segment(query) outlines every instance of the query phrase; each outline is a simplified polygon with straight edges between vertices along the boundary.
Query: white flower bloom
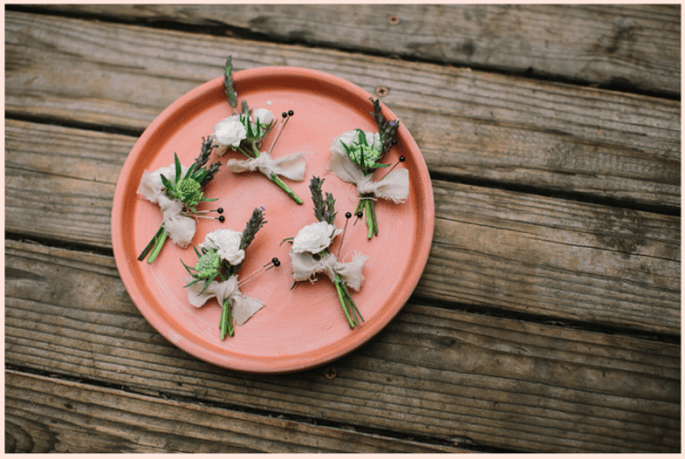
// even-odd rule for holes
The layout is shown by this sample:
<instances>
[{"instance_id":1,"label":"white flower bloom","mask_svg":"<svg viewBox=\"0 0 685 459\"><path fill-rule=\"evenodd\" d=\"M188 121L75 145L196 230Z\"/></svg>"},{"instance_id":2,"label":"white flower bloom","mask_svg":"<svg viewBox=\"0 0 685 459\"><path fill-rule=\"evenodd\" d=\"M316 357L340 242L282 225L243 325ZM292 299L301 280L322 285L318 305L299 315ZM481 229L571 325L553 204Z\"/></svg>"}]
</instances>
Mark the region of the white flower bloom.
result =
<instances>
[{"instance_id":1,"label":"white flower bloom","mask_svg":"<svg viewBox=\"0 0 685 459\"><path fill-rule=\"evenodd\" d=\"M347 156L346 149L342 146L342 142L349 147L353 145L359 141L359 132L355 128L354 130L348 131L338 136L332 141L330 149L332 152ZM364 132L368 145L375 149L382 150L382 145L381 139L379 133Z\"/></svg>"},{"instance_id":2,"label":"white flower bloom","mask_svg":"<svg viewBox=\"0 0 685 459\"><path fill-rule=\"evenodd\" d=\"M255 121L258 120L261 125L268 125L272 122L274 118L273 114L270 110L262 108L254 110L252 114Z\"/></svg>"},{"instance_id":3,"label":"white flower bloom","mask_svg":"<svg viewBox=\"0 0 685 459\"><path fill-rule=\"evenodd\" d=\"M199 249L216 249L219 256L234 266L238 265L244 260L245 254L244 250L240 249L240 245L242 240L242 233L229 229L219 229L211 232L205 237L205 241L199 245Z\"/></svg>"},{"instance_id":4,"label":"white flower bloom","mask_svg":"<svg viewBox=\"0 0 685 459\"><path fill-rule=\"evenodd\" d=\"M329 247L334 237L343 231L326 222L318 222L304 227L299 231L292 244L292 252L299 253L308 252L314 254L318 253Z\"/></svg>"},{"instance_id":5,"label":"white flower bloom","mask_svg":"<svg viewBox=\"0 0 685 459\"><path fill-rule=\"evenodd\" d=\"M244 125L242 124L238 115L233 115L218 122L215 126L213 135L217 142L222 146L231 146L236 149L239 146L241 141L245 139L247 135L247 131Z\"/></svg>"},{"instance_id":6,"label":"white flower bloom","mask_svg":"<svg viewBox=\"0 0 685 459\"><path fill-rule=\"evenodd\" d=\"M163 167L149 173L145 171L141 180L142 181L137 192L153 203L158 203L160 199L160 195L164 193L165 188L162 182L161 177L162 175L172 183L176 181L175 172L175 167L173 164L168 167ZM181 168L182 172L181 176L185 176L188 168L182 165Z\"/></svg>"}]
</instances>

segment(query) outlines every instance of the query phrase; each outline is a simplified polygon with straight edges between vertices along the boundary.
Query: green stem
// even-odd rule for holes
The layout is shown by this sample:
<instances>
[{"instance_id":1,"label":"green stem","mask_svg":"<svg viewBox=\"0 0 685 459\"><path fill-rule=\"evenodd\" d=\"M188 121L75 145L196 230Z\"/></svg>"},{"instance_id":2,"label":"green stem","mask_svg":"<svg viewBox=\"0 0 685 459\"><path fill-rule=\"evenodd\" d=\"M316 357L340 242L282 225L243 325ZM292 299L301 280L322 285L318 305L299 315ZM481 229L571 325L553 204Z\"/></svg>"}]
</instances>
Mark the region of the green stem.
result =
<instances>
[{"instance_id":1,"label":"green stem","mask_svg":"<svg viewBox=\"0 0 685 459\"><path fill-rule=\"evenodd\" d=\"M364 199L360 199L358 203L357 207L355 210L355 214L356 214L360 211L365 208L365 201Z\"/></svg>"},{"instance_id":2,"label":"green stem","mask_svg":"<svg viewBox=\"0 0 685 459\"><path fill-rule=\"evenodd\" d=\"M344 293L351 307L350 309L356 318L355 319L355 324L359 324L359 321L364 322L364 319L352 298L346 285L343 282L341 285Z\"/></svg>"},{"instance_id":3,"label":"green stem","mask_svg":"<svg viewBox=\"0 0 685 459\"><path fill-rule=\"evenodd\" d=\"M166 239L167 239L168 235L163 224L162 224L159 229L145 248L141 253L138 258L139 262L140 261L144 260L147 255L148 257L147 261L151 264L160 252Z\"/></svg>"},{"instance_id":4,"label":"green stem","mask_svg":"<svg viewBox=\"0 0 685 459\"><path fill-rule=\"evenodd\" d=\"M370 239L372 238L375 232L374 230L374 226L373 213L374 215L373 206L373 202L370 198L365 200L366 216L366 220L368 231L367 238Z\"/></svg>"},{"instance_id":5,"label":"green stem","mask_svg":"<svg viewBox=\"0 0 685 459\"><path fill-rule=\"evenodd\" d=\"M366 222L368 230L367 238L370 239L375 235L378 235L378 227L375 209L375 203L372 198L372 195L362 195L355 211L357 213L363 209L366 216Z\"/></svg>"},{"instance_id":6,"label":"green stem","mask_svg":"<svg viewBox=\"0 0 685 459\"><path fill-rule=\"evenodd\" d=\"M161 226L146 246L136 260L140 261L144 260L147 255L155 244L155 242L158 236L163 230L163 226Z\"/></svg>"},{"instance_id":7,"label":"green stem","mask_svg":"<svg viewBox=\"0 0 685 459\"><path fill-rule=\"evenodd\" d=\"M375 209L375 201L371 200L369 200L370 214L371 212L372 218L372 223L374 235L377 236L378 234L378 226Z\"/></svg>"},{"instance_id":8,"label":"green stem","mask_svg":"<svg viewBox=\"0 0 685 459\"><path fill-rule=\"evenodd\" d=\"M221 340L225 339L226 335L233 336L234 334L234 329L232 317L232 309L229 298L223 302L222 311L220 321L220 326Z\"/></svg>"},{"instance_id":9,"label":"green stem","mask_svg":"<svg viewBox=\"0 0 685 459\"><path fill-rule=\"evenodd\" d=\"M347 305L347 300L343 288L344 288L344 284L341 277L336 273L336 277L334 282L343 311L347 319L350 328L354 328L355 324L350 316Z\"/></svg>"},{"instance_id":10,"label":"green stem","mask_svg":"<svg viewBox=\"0 0 685 459\"><path fill-rule=\"evenodd\" d=\"M275 174L271 174L270 179L275 183L291 197L298 205L303 203L302 199L297 196L288 185L284 182Z\"/></svg>"},{"instance_id":11,"label":"green stem","mask_svg":"<svg viewBox=\"0 0 685 459\"><path fill-rule=\"evenodd\" d=\"M361 322L365 322L359 310L353 300L341 276L336 273L335 284L339 299L344 313L348 321L350 328L353 328Z\"/></svg>"}]
</instances>

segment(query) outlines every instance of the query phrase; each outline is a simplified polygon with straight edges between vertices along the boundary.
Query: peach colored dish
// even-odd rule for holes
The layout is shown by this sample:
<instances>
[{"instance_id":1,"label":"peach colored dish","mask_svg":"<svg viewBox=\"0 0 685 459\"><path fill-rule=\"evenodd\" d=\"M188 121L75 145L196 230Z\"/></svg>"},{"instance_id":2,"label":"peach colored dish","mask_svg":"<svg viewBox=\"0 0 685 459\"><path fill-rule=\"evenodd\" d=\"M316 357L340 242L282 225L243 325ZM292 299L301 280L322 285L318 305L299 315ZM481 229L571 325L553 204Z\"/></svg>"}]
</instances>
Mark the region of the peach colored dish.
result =
<instances>
[{"instance_id":1,"label":"peach colored dish","mask_svg":"<svg viewBox=\"0 0 685 459\"><path fill-rule=\"evenodd\" d=\"M316 221L308 187L312 175L325 178L323 189L336 197L337 227L344 227L346 211L354 212L357 201L355 188L326 170L331 141L342 132L357 128L377 132L369 93L342 79L319 71L289 67L269 67L235 72L234 85L240 100L246 100L251 108L268 108L279 118L281 112L293 109L294 113L271 154L275 158L302 151L307 159L307 172L303 182L286 181L305 203L297 205L282 190L259 173L232 174L223 168L228 158L241 158L241 154L229 152L221 158L222 168L205 190L206 195L219 201L200 204L199 209L224 208L225 222L200 218L193 242L196 246L213 229L230 228L241 232L255 207L265 207L266 223L247 250L245 261L239 273L244 278L277 256L282 266L269 270L240 288L245 295L263 300L266 306L242 326L236 327L235 336L220 340L218 327L220 308L214 299L198 309L190 305L184 285L188 276L180 260L193 267L197 259L191 246L182 250L168 240L154 264L137 261L137 256L159 227L162 219L159 208L136 194L144 170L152 171L172 164L175 152L183 165L190 165L199 153L202 139L212 133L215 123L233 113L223 94L223 78L217 78L184 95L160 114L137 141L122 170L115 191L112 214L112 240L115 259L121 278L135 305L154 328L177 347L202 360L229 369L260 373L275 373L296 371L322 365L353 351L373 337L393 319L411 295L425 267L433 238L434 210L432 187L425 161L407 129L401 124L397 134L398 143L385 156L383 162L394 164L401 155L407 158L400 166L410 170L410 195L402 205L379 200L376 209L380 229L379 236L367 241L364 219L353 226L354 217L350 221L341 259L356 250L370 256L364 268L364 281L360 291L352 294L366 322L350 330L340 306L333 284L322 274L315 283L299 282L293 289L287 243L280 245L284 238L295 236L300 228ZM397 118L383 105L383 114L389 121ZM270 146L274 131L265 138L265 146ZM337 254L339 237L332 248Z\"/></svg>"}]
</instances>

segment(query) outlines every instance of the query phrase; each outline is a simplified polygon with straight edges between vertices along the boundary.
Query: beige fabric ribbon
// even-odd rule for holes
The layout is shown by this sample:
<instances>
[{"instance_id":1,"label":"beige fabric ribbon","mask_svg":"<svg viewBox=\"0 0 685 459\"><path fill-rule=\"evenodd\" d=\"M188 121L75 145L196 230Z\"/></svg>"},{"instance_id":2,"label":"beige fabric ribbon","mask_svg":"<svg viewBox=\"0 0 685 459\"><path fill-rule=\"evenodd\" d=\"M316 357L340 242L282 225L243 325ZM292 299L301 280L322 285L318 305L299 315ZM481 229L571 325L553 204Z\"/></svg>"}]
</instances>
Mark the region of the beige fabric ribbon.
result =
<instances>
[{"instance_id":1,"label":"beige fabric ribbon","mask_svg":"<svg viewBox=\"0 0 685 459\"><path fill-rule=\"evenodd\" d=\"M364 278L362 272L363 267L366 261L369 257L355 252L352 261L345 263L339 262L333 253L327 253L321 260L316 260L311 253L296 253L290 250L290 258L293 271L293 277L295 281L309 280L314 283L316 273L324 272L334 282L336 273L341 276L346 285L354 290L358 291Z\"/></svg>"},{"instance_id":2,"label":"beige fabric ribbon","mask_svg":"<svg viewBox=\"0 0 685 459\"><path fill-rule=\"evenodd\" d=\"M189 302L194 306L199 308L205 304L210 298L216 298L219 303L222 307L226 299L230 300L232 307L232 315L237 325L243 324L265 305L261 300L249 297L241 293L239 289L238 276L234 275L222 282L213 281L208 285L204 292L200 293L205 283L201 281L191 285L187 288Z\"/></svg>"},{"instance_id":3,"label":"beige fabric ribbon","mask_svg":"<svg viewBox=\"0 0 685 459\"><path fill-rule=\"evenodd\" d=\"M299 181L303 180L306 169L306 161L302 152L277 159L273 159L267 152L261 152L258 157L245 160L232 159L227 162L226 168L232 172L239 173L258 170L267 177L271 177L272 174L284 177L294 181Z\"/></svg>"},{"instance_id":4,"label":"beige fabric ribbon","mask_svg":"<svg viewBox=\"0 0 685 459\"><path fill-rule=\"evenodd\" d=\"M371 194L378 198L390 200L395 203L399 203L403 202L407 199L409 191L409 183L408 170L404 169L399 169L392 171L378 181L373 181L373 174L365 175L359 167L344 153L333 151L327 167L330 170L343 180L349 183L356 184L358 195Z\"/></svg>"},{"instance_id":5,"label":"beige fabric ribbon","mask_svg":"<svg viewBox=\"0 0 685 459\"><path fill-rule=\"evenodd\" d=\"M166 168L161 168L151 173L144 172L137 192L149 201L159 206L163 216L163 224L173 243L185 249L191 242L196 230L196 223L194 219L187 216L183 215L184 204L179 200L170 199L166 194L160 176L164 175L168 180L173 182L175 179L175 167L170 167ZM182 165L182 172L184 176L188 169Z\"/></svg>"}]
</instances>

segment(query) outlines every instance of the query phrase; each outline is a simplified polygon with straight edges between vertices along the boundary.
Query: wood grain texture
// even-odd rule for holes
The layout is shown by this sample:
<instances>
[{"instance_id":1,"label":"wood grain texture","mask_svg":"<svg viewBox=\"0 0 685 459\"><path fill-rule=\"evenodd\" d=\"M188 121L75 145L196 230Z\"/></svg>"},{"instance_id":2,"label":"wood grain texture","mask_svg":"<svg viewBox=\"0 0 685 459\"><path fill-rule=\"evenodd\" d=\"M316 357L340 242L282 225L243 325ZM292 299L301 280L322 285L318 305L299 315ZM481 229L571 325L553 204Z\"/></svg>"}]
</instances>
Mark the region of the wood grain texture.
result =
<instances>
[{"instance_id":1,"label":"wood grain texture","mask_svg":"<svg viewBox=\"0 0 685 459\"><path fill-rule=\"evenodd\" d=\"M30 237L49 239L109 248L111 244L110 230L112 202L119 173L136 139L132 137L81 129L66 128L54 125L7 120L5 132L5 227L6 231Z\"/></svg>"},{"instance_id":2,"label":"wood grain texture","mask_svg":"<svg viewBox=\"0 0 685 459\"><path fill-rule=\"evenodd\" d=\"M430 259L415 293L425 298L548 316L555 318L674 334L680 331L680 218L605 206L575 203L558 199L433 180L436 211L436 225ZM10 120L6 123L6 231L31 237L111 248L110 217L115 181L134 139L124 136ZM74 153L85 143L89 145L87 155L79 156ZM42 154L50 146L50 155ZM64 225L66 215L70 224Z\"/></svg>"},{"instance_id":3,"label":"wood grain texture","mask_svg":"<svg viewBox=\"0 0 685 459\"><path fill-rule=\"evenodd\" d=\"M5 12L5 127L5 270L6 452L446 452L490 450L547 453L676 453L681 450L680 241L681 124L680 105L680 5L9 5ZM229 53L237 70L276 65L307 67L337 75L374 94L378 87L388 88L382 100L408 128L421 149L431 173L436 207L435 235L428 264L415 293L396 318L365 346L329 365L337 371L332 380L326 367L285 375L255 375L220 369L186 354L156 332L132 303L109 253L112 196L122 166L137 137L162 110L186 92L219 75Z\"/></svg>"},{"instance_id":4,"label":"wood grain texture","mask_svg":"<svg viewBox=\"0 0 685 459\"><path fill-rule=\"evenodd\" d=\"M74 14L92 14L112 20L143 21L169 27L179 23L218 31L225 30L227 34L249 32L273 41L304 43L312 46L345 49L371 54L392 55L412 60L426 60L440 63L527 74L674 94L680 94L680 5L350 5L100 5L49 5L46 10Z\"/></svg>"},{"instance_id":5,"label":"wood grain texture","mask_svg":"<svg viewBox=\"0 0 685 459\"><path fill-rule=\"evenodd\" d=\"M561 193L579 193L595 199L630 201L633 205L674 209L680 208L680 102L503 76L468 70L325 50L241 40L115 24L61 19L59 27L51 18L8 11L6 23L6 110L10 115L110 127L138 133L178 97L220 74L225 57L232 53L237 70L272 65L302 66L341 76L373 94L380 85L391 90L382 100L411 132L422 151L432 173L466 180L496 182L511 187L529 187ZM53 81L61 81L58 90Z\"/></svg>"},{"instance_id":6,"label":"wood grain texture","mask_svg":"<svg viewBox=\"0 0 685 459\"><path fill-rule=\"evenodd\" d=\"M161 392L208 402L261 409L333 422L458 442L461 448L474 443L523 451L552 452L672 452L680 449L680 349L677 345L445 310L410 302L384 331L358 351L334 363L338 375L333 380L325 377L321 368L287 375L254 375L228 371L203 363L179 350L155 332L131 303L110 257L16 242L6 241L6 363L103 382L158 397Z\"/></svg>"},{"instance_id":7,"label":"wood grain texture","mask_svg":"<svg viewBox=\"0 0 685 459\"><path fill-rule=\"evenodd\" d=\"M575 203L556 199L434 181L436 213L435 233L429 261L415 293L428 298L494 307L525 313L568 319L589 323L632 328L676 335L680 334L680 218L597 205Z\"/></svg>"},{"instance_id":8,"label":"wood grain texture","mask_svg":"<svg viewBox=\"0 0 685 459\"><path fill-rule=\"evenodd\" d=\"M201 403L181 402L127 392L119 389L107 388L8 371L5 380L5 424L9 435L6 439L6 452L17 453L297 453L415 453L465 452L456 447L433 445L357 432L353 429L333 428L209 406Z\"/></svg>"}]
</instances>

